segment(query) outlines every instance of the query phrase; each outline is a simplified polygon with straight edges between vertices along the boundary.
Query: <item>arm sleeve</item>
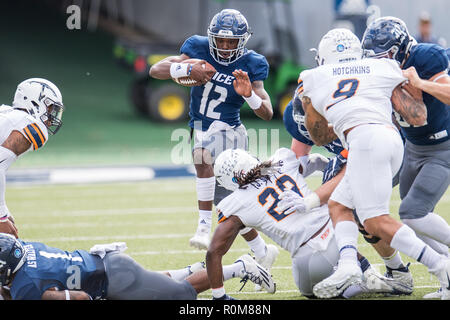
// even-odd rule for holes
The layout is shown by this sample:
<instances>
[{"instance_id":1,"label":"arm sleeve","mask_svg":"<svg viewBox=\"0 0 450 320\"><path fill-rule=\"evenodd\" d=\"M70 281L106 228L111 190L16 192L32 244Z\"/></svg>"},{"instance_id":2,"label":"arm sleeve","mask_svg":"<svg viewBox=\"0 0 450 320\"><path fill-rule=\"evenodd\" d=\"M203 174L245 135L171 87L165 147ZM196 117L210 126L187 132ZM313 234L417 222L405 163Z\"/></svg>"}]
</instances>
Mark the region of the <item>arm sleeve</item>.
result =
<instances>
[{"instance_id":1,"label":"arm sleeve","mask_svg":"<svg viewBox=\"0 0 450 320\"><path fill-rule=\"evenodd\" d=\"M10 216L10 214L5 201L6 179L6 173L11 164L18 158L15 153L8 149L0 146L0 219Z\"/></svg>"}]
</instances>

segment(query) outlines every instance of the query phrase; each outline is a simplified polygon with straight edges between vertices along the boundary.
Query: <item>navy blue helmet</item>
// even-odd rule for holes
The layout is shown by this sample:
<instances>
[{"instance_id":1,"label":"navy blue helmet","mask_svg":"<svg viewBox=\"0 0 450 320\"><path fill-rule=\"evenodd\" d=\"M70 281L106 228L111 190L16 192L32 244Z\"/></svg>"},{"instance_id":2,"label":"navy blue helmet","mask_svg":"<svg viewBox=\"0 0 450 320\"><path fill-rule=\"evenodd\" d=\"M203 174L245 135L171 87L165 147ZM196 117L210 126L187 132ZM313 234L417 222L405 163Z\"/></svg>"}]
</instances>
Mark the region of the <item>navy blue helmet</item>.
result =
<instances>
[{"instance_id":1,"label":"navy blue helmet","mask_svg":"<svg viewBox=\"0 0 450 320\"><path fill-rule=\"evenodd\" d=\"M373 57L380 58L382 57L394 59L399 62L400 66L403 66L411 47L415 42L415 40L409 33L405 24L402 20L395 17L388 16L379 18L372 22L367 28L363 36L362 43L363 52L365 57Z\"/></svg>"},{"instance_id":2,"label":"navy blue helmet","mask_svg":"<svg viewBox=\"0 0 450 320\"><path fill-rule=\"evenodd\" d=\"M297 88L295 92L294 96L292 100L292 112L293 120L297 123L299 132L305 137L310 140L312 140L308 131L305 124L305 113L303 108L301 99L298 93L299 89L303 84L301 82Z\"/></svg>"},{"instance_id":3,"label":"navy blue helmet","mask_svg":"<svg viewBox=\"0 0 450 320\"><path fill-rule=\"evenodd\" d=\"M11 279L12 275L19 270L26 260L26 252L20 241L11 235L3 233L0 233L0 284L1 286L10 284Z\"/></svg>"},{"instance_id":4,"label":"navy blue helmet","mask_svg":"<svg viewBox=\"0 0 450 320\"><path fill-rule=\"evenodd\" d=\"M219 63L226 65L235 61L241 57L245 52L245 46L251 35L251 31L246 19L239 11L232 9L224 9L215 15L211 21L207 31L211 56ZM236 48L226 50L218 48L216 38L238 39L238 43Z\"/></svg>"}]
</instances>

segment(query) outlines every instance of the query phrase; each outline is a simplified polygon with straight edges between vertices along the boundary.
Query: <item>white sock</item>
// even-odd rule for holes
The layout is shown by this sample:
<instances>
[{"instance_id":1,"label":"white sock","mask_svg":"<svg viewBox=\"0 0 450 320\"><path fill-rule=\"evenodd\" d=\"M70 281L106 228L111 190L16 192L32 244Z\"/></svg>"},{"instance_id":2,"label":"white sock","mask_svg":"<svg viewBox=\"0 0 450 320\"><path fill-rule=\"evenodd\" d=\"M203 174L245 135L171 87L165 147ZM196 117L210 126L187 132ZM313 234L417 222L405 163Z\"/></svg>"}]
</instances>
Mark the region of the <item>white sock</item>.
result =
<instances>
[{"instance_id":1,"label":"white sock","mask_svg":"<svg viewBox=\"0 0 450 320\"><path fill-rule=\"evenodd\" d=\"M435 251L440 254L445 255L447 258L449 255L449 248L448 246L429 237L422 234L417 234L418 237L428 245Z\"/></svg>"},{"instance_id":2,"label":"white sock","mask_svg":"<svg viewBox=\"0 0 450 320\"><path fill-rule=\"evenodd\" d=\"M169 270L167 271L173 279L178 280L182 280L189 276L189 269L190 268L186 267L182 269L173 270Z\"/></svg>"},{"instance_id":3,"label":"white sock","mask_svg":"<svg viewBox=\"0 0 450 320\"><path fill-rule=\"evenodd\" d=\"M391 247L398 250L428 267L430 269L436 269L436 267L443 257L437 253L416 236L416 235L412 229L406 225L401 226L394 235L390 244Z\"/></svg>"},{"instance_id":4,"label":"white sock","mask_svg":"<svg viewBox=\"0 0 450 320\"><path fill-rule=\"evenodd\" d=\"M387 267L391 268L392 269L397 269L403 266L404 266L404 264L400 255L399 251L395 250L395 251L391 256L387 257L382 257L382 259Z\"/></svg>"},{"instance_id":5,"label":"white sock","mask_svg":"<svg viewBox=\"0 0 450 320\"><path fill-rule=\"evenodd\" d=\"M353 261L357 264L357 242L359 233L358 228L355 222L349 221L341 221L336 224L335 229L335 235L340 254L340 261Z\"/></svg>"},{"instance_id":6,"label":"white sock","mask_svg":"<svg viewBox=\"0 0 450 320\"><path fill-rule=\"evenodd\" d=\"M450 227L446 221L440 216L432 212L421 218L415 219L403 219L401 220L416 232L416 233L425 235L435 240L444 244L448 247L450 247Z\"/></svg>"},{"instance_id":7,"label":"white sock","mask_svg":"<svg viewBox=\"0 0 450 320\"><path fill-rule=\"evenodd\" d=\"M232 278L239 277L240 275L240 271L242 270L243 266L242 262L237 262L230 265L223 266L223 280L226 281Z\"/></svg>"},{"instance_id":8,"label":"white sock","mask_svg":"<svg viewBox=\"0 0 450 320\"><path fill-rule=\"evenodd\" d=\"M212 223L212 211L208 210L199 210L199 216L198 225L204 225L210 228Z\"/></svg>"},{"instance_id":9,"label":"white sock","mask_svg":"<svg viewBox=\"0 0 450 320\"><path fill-rule=\"evenodd\" d=\"M258 236L254 239L250 241L247 241L248 244L251 250L254 254L256 259L258 259L258 260L262 258L266 255L266 244L262 237L258 234Z\"/></svg>"}]
</instances>

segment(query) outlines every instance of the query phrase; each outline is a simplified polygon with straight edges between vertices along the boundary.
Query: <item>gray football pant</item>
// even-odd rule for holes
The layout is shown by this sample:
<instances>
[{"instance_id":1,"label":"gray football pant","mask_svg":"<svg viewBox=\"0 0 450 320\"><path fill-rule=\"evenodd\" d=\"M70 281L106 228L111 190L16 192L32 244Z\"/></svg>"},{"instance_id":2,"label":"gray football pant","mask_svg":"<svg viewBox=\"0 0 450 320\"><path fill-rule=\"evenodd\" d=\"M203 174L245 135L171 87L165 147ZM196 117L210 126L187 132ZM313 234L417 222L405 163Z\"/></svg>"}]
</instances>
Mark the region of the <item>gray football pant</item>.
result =
<instances>
[{"instance_id":1,"label":"gray football pant","mask_svg":"<svg viewBox=\"0 0 450 320\"><path fill-rule=\"evenodd\" d=\"M442 196L448 188L450 181L450 139L440 144L424 146L415 145L407 141L405 147L405 154L403 163L400 174L400 181L399 190L402 201L400 206L399 213L401 219L415 219L423 217L434 210L434 208Z\"/></svg>"},{"instance_id":2,"label":"gray football pant","mask_svg":"<svg viewBox=\"0 0 450 320\"><path fill-rule=\"evenodd\" d=\"M234 149L238 148L241 149L248 150L248 138L246 128L242 125L241 125L231 130L222 130L210 135L209 138L201 141L197 139L197 137L194 130L194 143L193 150L199 148L203 148L209 150L213 163L218 155L225 150L230 148ZM223 199L227 196L233 192L220 186L216 181L214 200L214 205L216 205Z\"/></svg>"},{"instance_id":3,"label":"gray football pant","mask_svg":"<svg viewBox=\"0 0 450 320\"><path fill-rule=\"evenodd\" d=\"M337 265L339 258L339 251L334 234L326 250L322 251L318 251L313 249L307 244L297 250L295 254L292 258L292 271L295 282L301 293L305 296L310 297L314 296L313 291L314 285L331 275L334 271L333 267Z\"/></svg>"},{"instance_id":4,"label":"gray football pant","mask_svg":"<svg viewBox=\"0 0 450 320\"><path fill-rule=\"evenodd\" d=\"M106 298L110 300L195 300L197 297L197 293L190 283L186 280L180 281L175 280L163 274L157 272L146 270L128 255L116 252L110 252L103 258L108 282Z\"/></svg>"}]
</instances>

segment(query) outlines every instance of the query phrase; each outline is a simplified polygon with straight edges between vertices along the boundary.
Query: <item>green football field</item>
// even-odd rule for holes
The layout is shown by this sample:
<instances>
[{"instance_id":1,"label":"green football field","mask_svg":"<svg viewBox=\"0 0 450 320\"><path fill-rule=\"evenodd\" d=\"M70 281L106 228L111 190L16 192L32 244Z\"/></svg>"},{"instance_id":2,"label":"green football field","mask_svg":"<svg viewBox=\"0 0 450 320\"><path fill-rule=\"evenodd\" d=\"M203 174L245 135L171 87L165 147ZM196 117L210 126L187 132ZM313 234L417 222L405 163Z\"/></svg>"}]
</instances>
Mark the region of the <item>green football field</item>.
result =
<instances>
[{"instance_id":1,"label":"green football field","mask_svg":"<svg viewBox=\"0 0 450 320\"><path fill-rule=\"evenodd\" d=\"M126 252L147 268L155 271L180 268L199 261L204 261L205 252L190 247L188 241L195 231L197 223L195 183L194 178L180 178L178 179L162 179L139 183L94 184L86 185L55 185L9 186L6 195L8 205L16 220L21 238L27 241L38 241L67 250L83 249L88 250L95 244L122 241L126 242L128 247ZM280 248L280 253L271 271L277 284L277 292L273 295L253 291L255 286L250 282L239 292L241 285L238 278L230 280L225 283L226 292L238 299L266 300L264 299L289 300L305 299L299 293L294 283L291 271L291 262L289 254ZM411 262L410 268L414 277L415 289L411 296L393 297L386 297L382 295L361 296L357 298L378 299L421 299L424 294L434 291L438 288L438 282L422 265L404 256L404 262ZM249 252L248 246L240 236L224 259L224 264L232 263L241 255ZM360 237L360 250L379 271L384 273L384 266L374 250ZM448 191L435 210L450 222L450 193ZM394 218L398 218L397 211L399 205L398 188L394 188L391 205ZM321 181L317 176L307 180L311 188L317 187ZM212 293L208 291L199 295L199 299L210 299ZM269 244L274 242L263 236Z\"/></svg>"}]
</instances>

